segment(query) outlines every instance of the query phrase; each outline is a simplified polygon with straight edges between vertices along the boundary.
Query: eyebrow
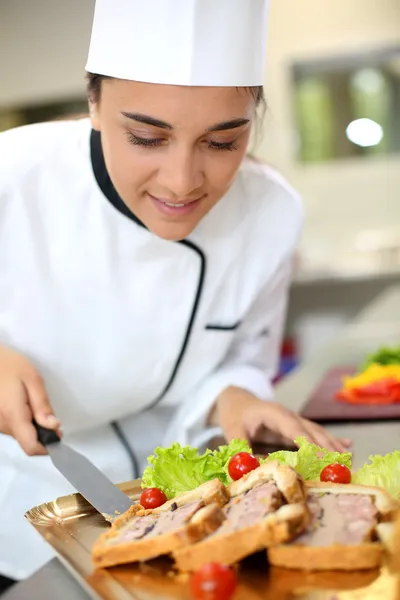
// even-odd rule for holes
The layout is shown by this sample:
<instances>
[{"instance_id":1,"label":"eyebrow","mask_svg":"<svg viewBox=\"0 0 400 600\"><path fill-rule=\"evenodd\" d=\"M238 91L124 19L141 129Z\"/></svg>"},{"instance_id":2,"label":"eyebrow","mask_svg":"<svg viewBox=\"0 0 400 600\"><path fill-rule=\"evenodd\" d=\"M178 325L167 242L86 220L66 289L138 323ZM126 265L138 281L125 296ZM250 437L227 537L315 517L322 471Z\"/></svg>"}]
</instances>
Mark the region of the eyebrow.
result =
<instances>
[{"instance_id":1,"label":"eyebrow","mask_svg":"<svg viewBox=\"0 0 400 600\"><path fill-rule=\"evenodd\" d=\"M125 117L131 120L141 123L156 127L162 129L169 130L173 129L172 125L160 120L144 114L127 112L120 113ZM222 131L239 128L249 123L251 119L245 118L239 118L219 123L206 130L209 132L213 132Z\"/></svg>"}]
</instances>

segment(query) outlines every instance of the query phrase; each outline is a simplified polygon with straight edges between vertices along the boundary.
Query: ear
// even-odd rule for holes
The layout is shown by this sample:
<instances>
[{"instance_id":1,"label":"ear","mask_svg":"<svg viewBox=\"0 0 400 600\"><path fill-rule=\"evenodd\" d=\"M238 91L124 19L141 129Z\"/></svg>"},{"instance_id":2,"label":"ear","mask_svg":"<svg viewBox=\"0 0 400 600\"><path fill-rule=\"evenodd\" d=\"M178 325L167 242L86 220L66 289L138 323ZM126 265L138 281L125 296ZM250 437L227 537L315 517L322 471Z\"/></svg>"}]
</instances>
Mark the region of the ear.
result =
<instances>
[{"instance_id":1,"label":"ear","mask_svg":"<svg viewBox=\"0 0 400 600\"><path fill-rule=\"evenodd\" d=\"M100 131L100 122L99 107L97 103L91 102L89 99L89 113L92 126L93 130Z\"/></svg>"}]
</instances>

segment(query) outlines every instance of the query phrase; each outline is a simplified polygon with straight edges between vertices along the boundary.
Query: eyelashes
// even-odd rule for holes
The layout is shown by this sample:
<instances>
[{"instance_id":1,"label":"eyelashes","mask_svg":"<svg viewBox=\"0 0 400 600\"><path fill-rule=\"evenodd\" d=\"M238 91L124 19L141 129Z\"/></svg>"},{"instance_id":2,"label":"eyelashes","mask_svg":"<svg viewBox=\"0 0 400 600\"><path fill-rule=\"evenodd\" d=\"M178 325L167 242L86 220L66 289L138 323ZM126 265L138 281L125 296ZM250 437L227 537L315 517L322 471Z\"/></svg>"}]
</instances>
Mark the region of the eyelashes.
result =
<instances>
[{"instance_id":1,"label":"eyelashes","mask_svg":"<svg viewBox=\"0 0 400 600\"><path fill-rule=\"evenodd\" d=\"M152 138L144 138L138 137L133 134L130 132L128 132L127 135L129 143L133 145L147 147L149 148L162 146L161 145L163 141L162 139Z\"/></svg>"},{"instance_id":2,"label":"eyelashes","mask_svg":"<svg viewBox=\"0 0 400 600\"><path fill-rule=\"evenodd\" d=\"M223 142L225 143L219 142L213 142L209 141L208 143L207 141L207 146L212 149L217 150L234 151L238 149L237 145L233 142Z\"/></svg>"},{"instance_id":3,"label":"eyelashes","mask_svg":"<svg viewBox=\"0 0 400 600\"><path fill-rule=\"evenodd\" d=\"M147 148L156 148L161 147L165 140L161 138L142 138L137 136L130 132L127 132L128 140L130 144ZM205 141L205 143L209 149L220 151L234 151L238 149L235 141L231 142L225 142Z\"/></svg>"}]
</instances>

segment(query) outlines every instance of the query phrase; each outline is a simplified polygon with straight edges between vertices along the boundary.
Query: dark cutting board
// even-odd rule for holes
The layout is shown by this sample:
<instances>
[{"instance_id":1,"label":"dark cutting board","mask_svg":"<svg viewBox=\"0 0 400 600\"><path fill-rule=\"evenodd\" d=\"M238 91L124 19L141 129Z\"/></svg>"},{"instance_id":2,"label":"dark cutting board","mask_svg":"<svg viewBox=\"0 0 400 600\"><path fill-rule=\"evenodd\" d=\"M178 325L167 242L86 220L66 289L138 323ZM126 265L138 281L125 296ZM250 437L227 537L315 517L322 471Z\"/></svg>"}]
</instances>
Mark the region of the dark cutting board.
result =
<instances>
[{"instance_id":1,"label":"dark cutting board","mask_svg":"<svg viewBox=\"0 0 400 600\"><path fill-rule=\"evenodd\" d=\"M310 396L308 401L301 412L301 415L306 418L320 423L335 422L358 421L381 420L400 420L400 403L387 405L355 405L346 403L335 399L335 393L341 389L342 385L342 377L352 375L356 372L356 367L342 366L333 369L327 372Z\"/></svg>"}]
</instances>

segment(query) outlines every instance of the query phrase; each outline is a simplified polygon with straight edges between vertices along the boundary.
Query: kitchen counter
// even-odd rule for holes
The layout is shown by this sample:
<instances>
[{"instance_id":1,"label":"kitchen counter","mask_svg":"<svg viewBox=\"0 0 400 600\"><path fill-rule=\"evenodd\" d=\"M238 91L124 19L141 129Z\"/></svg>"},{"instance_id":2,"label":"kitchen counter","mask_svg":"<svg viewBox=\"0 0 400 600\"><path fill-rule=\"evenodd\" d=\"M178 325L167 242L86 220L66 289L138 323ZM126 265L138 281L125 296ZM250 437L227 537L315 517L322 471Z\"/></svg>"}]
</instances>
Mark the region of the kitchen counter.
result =
<instances>
[{"instance_id":1,"label":"kitchen counter","mask_svg":"<svg viewBox=\"0 0 400 600\"><path fill-rule=\"evenodd\" d=\"M312 390L326 371L336 365L357 364L364 360L365 354L373 351L382 344L394 344L400 342L400 286L394 286L389 288L363 310L351 324L346 327L326 349L286 378L277 388L276 400L294 410L299 410L303 406ZM88 596L56 559L44 567L28 580L17 585L3 596L4 600L87 600ZM354 463L356 468L366 461L369 455L379 453L383 454L400 448L400 423L396 422L386 422L331 425L328 429L339 436L353 439Z\"/></svg>"},{"instance_id":2,"label":"kitchen counter","mask_svg":"<svg viewBox=\"0 0 400 600\"><path fill-rule=\"evenodd\" d=\"M342 365L356 365L362 363L366 354L375 351L380 345L400 343L400 286L393 286L388 289L362 311L352 323L347 325L327 347L282 381L277 389L276 400L292 410L300 410L326 371L335 366ZM350 424L333 424L328 427L331 432L340 437L347 437L353 440L354 465L356 469L367 460L370 454L384 454L400 448L400 423L396 421L382 422Z\"/></svg>"},{"instance_id":3,"label":"kitchen counter","mask_svg":"<svg viewBox=\"0 0 400 600\"><path fill-rule=\"evenodd\" d=\"M307 286L315 284L327 283L330 284L350 282L359 282L375 280L378 281L397 281L400 275L400 264L396 264L391 266L383 265L377 265L373 267L359 268L343 268L339 266L328 268L300 270L294 275L293 286Z\"/></svg>"}]
</instances>

